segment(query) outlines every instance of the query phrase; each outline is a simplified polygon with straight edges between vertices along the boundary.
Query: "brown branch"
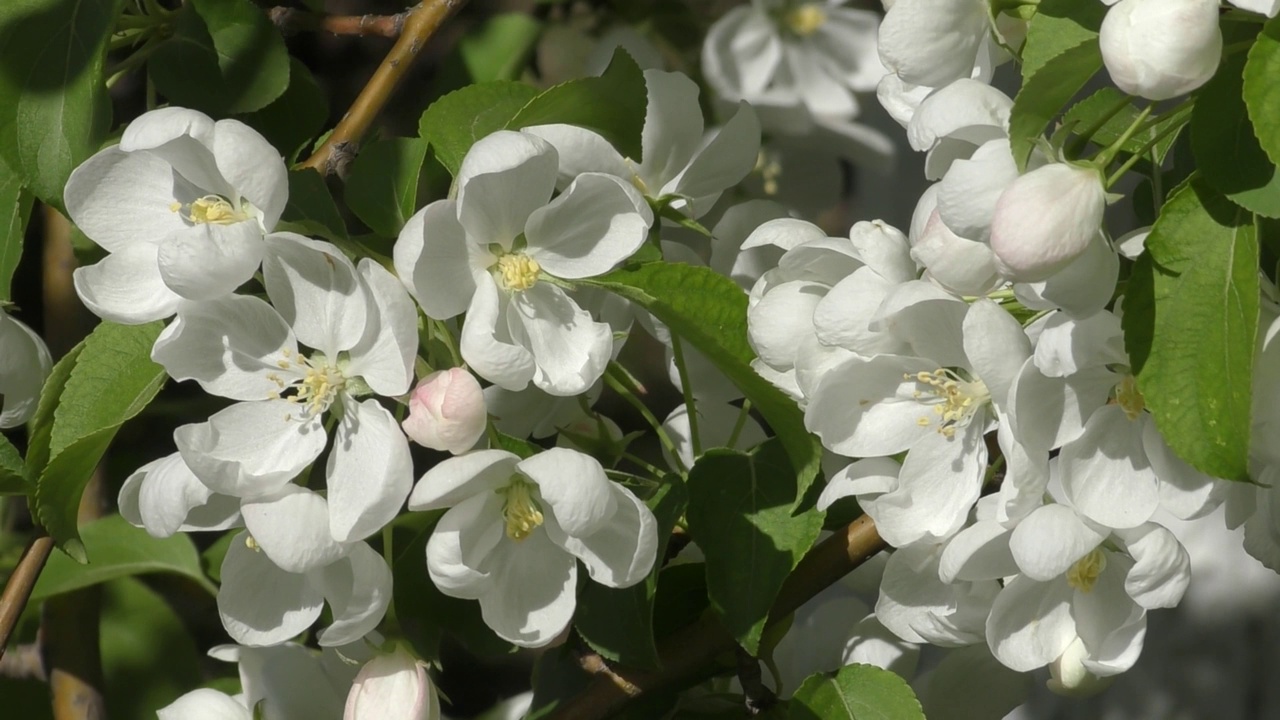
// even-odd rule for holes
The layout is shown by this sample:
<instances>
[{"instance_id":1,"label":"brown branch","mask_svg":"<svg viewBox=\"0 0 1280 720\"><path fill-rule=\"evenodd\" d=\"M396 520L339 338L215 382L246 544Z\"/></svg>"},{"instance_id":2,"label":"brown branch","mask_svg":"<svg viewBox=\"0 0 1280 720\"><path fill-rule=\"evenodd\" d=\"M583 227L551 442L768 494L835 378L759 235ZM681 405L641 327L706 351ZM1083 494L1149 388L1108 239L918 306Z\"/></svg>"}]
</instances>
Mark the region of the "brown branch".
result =
<instances>
[{"instance_id":1,"label":"brown branch","mask_svg":"<svg viewBox=\"0 0 1280 720\"><path fill-rule=\"evenodd\" d=\"M546 720L597 720L607 717L629 701L644 694L668 688L685 687L708 675L717 656L735 649L736 641L712 615L708 615L658 644L661 670L651 672L616 666L611 669L599 655L585 654L580 659L580 666L595 677L587 688L546 716ZM810 550L784 584L770 614L769 626L785 618L818 593L887 547L878 534L871 519L864 515Z\"/></svg>"},{"instance_id":2,"label":"brown branch","mask_svg":"<svg viewBox=\"0 0 1280 720\"><path fill-rule=\"evenodd\" d=\"M403 32L341 120L321 146L299 166L315 169L323 175L336 174L343 175L347 164L353 159L362 138L428 40L450 16L468 0L424 0L409 11L404 23Z\"/></svg>"},{"instance_id":3,"label":"brown branch","mask_svg":"<svg viewBox=\"0 0 1280 720\"><path fill-rule=\"evenodd\" d=\"M271 8L268 12L269 18L283 34L290 35L302 32L325 32L336 35L398 37L403 30L408 11L392 15L354 15L350 16L317 14L282 6Z\"/></svg>"},{"instance_id":4,"label":"brown branch","mask_svg":"<svg viewBox=\"0 0 1280 720\"><path fill-rule=\"evenodd\" d=\"M28 545L0 595L0 660L4 655L5 649L20 618L27 604L32 591L54 547L54 540L46 534L33 539Z\"/></svg>"}]
</instances>

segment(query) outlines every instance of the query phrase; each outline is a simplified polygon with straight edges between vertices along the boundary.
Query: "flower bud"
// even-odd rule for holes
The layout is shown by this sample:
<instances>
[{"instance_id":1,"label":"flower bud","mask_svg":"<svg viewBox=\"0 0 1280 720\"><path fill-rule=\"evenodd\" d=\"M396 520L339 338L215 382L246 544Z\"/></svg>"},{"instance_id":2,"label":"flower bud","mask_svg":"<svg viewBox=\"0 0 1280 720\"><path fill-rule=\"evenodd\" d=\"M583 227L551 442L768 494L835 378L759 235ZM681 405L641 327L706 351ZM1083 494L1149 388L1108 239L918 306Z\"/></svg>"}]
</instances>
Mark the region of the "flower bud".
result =
<instances>
[{"instance_id":1,"label":"flower bud","mask_svg":"<svg viewBox=\"0 0 1280 720\"><path fill-rule=\"evenodd\" d=\"M459 367L435 372L422 379L412 392L409 402L409 415L402 423L403 430L414 441L428 448L459 454L471 449L485 432L487 417L484 396L478 381L468 372Z\"/></svg>"},{"instance_id":2,"label":"flower bud","mask_svg":"<svg viewBox=\"0 0 1280 720\"><path fill-rule=\"evenodd\" d=\"M1201 86L1213 76L1219 64L1223 43L1219 22L1219 0L1121 0L1108 11L1100 30L1100 43L1103 60L1113 80L1122 91L1152 100L1164 100L1185 94Z\"/></svg>"},{"instance_id":3,"label":"flower bud","mask_svg":"<svg viewBox=\"0 0 1280 720\"><path fill-rule=\"evenodd\" d=\"M1094 169L1057 162L1038 168L1018 178L1002 193L997 201L992 221L990 243L999 271L1014 282L1036 282L1046 279L1084 253L1101 227L1106 203L1106 192L1099 173Z\"/></svg>"},{"instance_id":4,"label":"flower bud","mask_svg":"<svg viewBox=\"0 0 1280 720\"><path fill-rule=\"evenodd\" d=\"M377 656L362 667L355 679L347 697L343 720L439 720L440 714L438 698L423 665L402 648L398 647L391 653Z\"/></svg>"},{"instance_id":5,"label":"flower bud","mask_svg":"<svg viewBox=\"0 0 1280 720\"><path fill-rule=\"evenodd\" d=\"M1050 678L1047 682L1048 689L1056 694L1068 697L1083 698L1095 695L1110 686L1114 680L1115 676L1100 677L1089 670L1085 663L1089 658L1087 649L1081 639L1077 637L1058 658L1049 664Z\"/></svg>"}]
</instances>

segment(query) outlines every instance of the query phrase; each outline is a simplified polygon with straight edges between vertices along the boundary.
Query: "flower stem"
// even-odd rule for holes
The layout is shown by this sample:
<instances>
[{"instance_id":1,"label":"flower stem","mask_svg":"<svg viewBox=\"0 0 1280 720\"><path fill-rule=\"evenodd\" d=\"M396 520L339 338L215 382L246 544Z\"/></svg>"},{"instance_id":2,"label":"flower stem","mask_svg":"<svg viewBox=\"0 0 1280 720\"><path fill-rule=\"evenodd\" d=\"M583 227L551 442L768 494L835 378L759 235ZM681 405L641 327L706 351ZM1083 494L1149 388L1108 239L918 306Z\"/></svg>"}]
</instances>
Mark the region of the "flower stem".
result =
<instances>
[{"instance_id":1,"label":"flower stem","mask_svg":"<svg viewBox=\"0 0 1280 720\"><path fill-rule=\"evenodd\" d=\"M606 383L621 397L635 408L655 432L661 444L668 452L677 471L683 478L687 477L687 469L680 458L675 445L660 423L644 403L637 396L638 385L633 391L634 381L626 370L615 361L611 361L608 366L603 377Z\"/></svg>"},{"instance_id":2,"label":"flower stem","mask_svg":"<svg viewBox=\"0 0 1280 720\"><path fill-rule=\"evenodd\" d=\"M1120 137L1095 157L1095 163L1100 170L1105 170L1111 163L1127 142L1139 131L1139 127L1144 123L1151 114L1153 106L1148 104L1139 114Z\"/></svg>"},{"instance_id":3,"label":"flower stem","mask_svg":"<svg viewBox=\"0 0 1280 720\"><path fill-rule=\"evenodd\" d=\"M693 454L695 458L702 454L702 447L695 401L686 364L684 358L682 343L679 337L673 333L671 337L674 360L680 381L688 417Z\"/></svg>"}]
</instances>

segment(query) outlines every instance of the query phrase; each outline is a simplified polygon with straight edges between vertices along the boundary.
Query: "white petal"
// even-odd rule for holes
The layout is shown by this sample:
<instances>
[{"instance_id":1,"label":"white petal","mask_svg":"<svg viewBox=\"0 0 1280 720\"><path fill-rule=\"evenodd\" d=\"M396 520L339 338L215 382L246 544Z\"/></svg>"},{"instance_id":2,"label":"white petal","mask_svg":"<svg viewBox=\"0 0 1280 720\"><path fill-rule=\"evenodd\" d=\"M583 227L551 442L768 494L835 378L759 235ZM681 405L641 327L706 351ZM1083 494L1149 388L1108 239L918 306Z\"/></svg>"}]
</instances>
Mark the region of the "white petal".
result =
<instances>
[{"instance_id":1,"label":"white petal","mask_svg":"<svg viewBox=\"0 0 1280 720\"><path fill-rule=\"evenodd\" d=\"M879 34L879 52L885 67L899 76L903 81L918 85L939 86L970 75L976 58L979 43L987 33L987 9L985 4L974 0L959 0L955 2L934 2L930 0L898 0L883 19Z\"/></svg>"},{"instance_id":2,"label":"white petal","mask_svg":"<svg viewBox=\"0 0 1280 720\"><path fill-rule=\"evenodd\" d=\"M1145 632L1145 610L1130 599L1126 589L1126 579L1133 563L1126 557L1114 553L1107 556L1107 565L1089 592L1075 592L1072 601L1072 612L1079 636L1091 656L1101 664L1104 672L1122 672L1132 666L1141 652L1142 638ZM1087 662L1086 666L1097 673L1097 667Z\"/></svg>"},{"instance_id":3,"label":"white petal","mask_svg":"<svg viewBox=\"0 0 1280 720\"><path fill-rule=\"evenodd\" d=\"M939 566L939 576L942 582L949 584L957 581L997 580L1016 574L1018 570L1009 546L1009 532L996 521L979 521L956 534L947 544L941 556Z\"/></svg>"},{"instance_id":4,"label":"white petal","mask_svg":"<svg viewBox=\"0 0 1280 720\"><path fill-rule=\"evenodd\" d=\"M527 254L553 276L574 279L602 274L635 252L646 239L651 217L646 204L630 184L611 175L594 173L579 176L554 202L533 211L526 226ZM644 213L637 212L637 207L644 207Z\"/></svg>"},{"instance_id":5,"label":"white petal","mask_svg":"<svg viewBox=\"0 0 1280 720\"><path fill-rule=\"evenodd\" d=\"M743 102L731 118L697 154L677 180L672 191L677 194L692 198L698 198L720 193L734 186L750 173L755 166L758 159L760 145L760 123L750 105ZM694 212L695 217L702 212Z\"/></svg>"},{"instance_id":6,"label":"white petal","mask_svg":"<svg viewBox=\"0 0 1280 720\"><path fill-rule=\"evenodd\" d=\"M576 558L554 545L545 533L535 532L521 542L500 542L493 554L495 589L479 597L483 620L500 637L522 647L540 647L554 640L569 624L576 605L575 592L577 580Z\"/></svg>"},{"instance_id":7,"label":"white petal","mask_svg":"<svg viewBox=\"0 0 1280 720\"><path fill-rule=\"evenodd\" d=\"M428 541L425 554L428 573L433 583L446 595L468 599L476 599L494 592L494 564L489 560L492 553L500 544L510 542L505 534L505 523L502 513L504 501L497 493L488 491L468 497L443 515Z\"/></svg>"},{"instance_id":8,"label":"white petal","mask_svg":"<svg viewBox=\"0 0 1280 720\"><path fill-rule=\"evenodd\" d=\"M914 150L923 151L934 149L947 139L964 141L977 145L1007 136L1005 129L1013 103L1011 99L998 89L977 80L959 79L931 94L918 107L908 127L908 138ZM947 169L940 162L932 174L940 178ZM967 4L973 0L962 0Z\"/></svg>"},{"instance_id":9,"label":"white petal","mask_svg":"<svg viewBox=\"0 0 1280 720\"><path fill-rule=\"evenodd\" d=\"M557 185L562 188L584 173L604 173L630 180L635 171L610 143L597 133L577 126L562 124L549 124L522 128L521 132L537 136L551 144L557 150L559 169Z\"/></svg>"},{"instance_id":10,"label":"white petal","mask_svg":"<svg viewBox=\"0 0 1280 720\"><path fill-rule=\"evenodd\" d=\"M1086 318L1103 310L1112 299L1119 273L1119 257L1102 234L1098 234L1081 255L1043 282L1014 285L1015 296L1028 307L1036 309L1061 308L1074 317Z\"/></svg>"},{"instance_id":11,"label":"white petal","mask_svg":"<svg viewBox=\"0 0 1280 720\"><path fill-rule=\"evenodd\" d=\"M160 158L148 152L127 153L116 147L109 147L97 153L76 168L68 179L64 194L68 216L84 234L108 252L117 252L133 244L158 244L172 233L187 228L183 218L170 208L174 198L174 180L172 167Z\"/></svg>"},{"instance_id":12,"label":"white petal","mask_svg":"<svg viewBox=\"0 0 1280 720\"><path fill-rule=\"evenodd\" d=\"M35 413L44 383L51 371L52 361L48 348L42 339L23 323L0 312L0 398L4 402L0 406L0 428L14 427L26 422Z\"/></svg>"},{"instance_id":13,"label":"white petal","mask_svg":"<svg viewBox=\"0 0 1280 720\"><path fill-rule=\"evenodd\" d=\"M335 435L334 445L328 460L326 472L330 506L329 527L334 539L343 543L365 538L379 530L397 515L412 487L413 468L408 443L392 414L371 398L359 403L344 403L344 413Z\"/></svg>"},{"instance_id":14,"label":"white petal","mask_svg":"<svg viewBox=\"0 0 1280 720\"><path fill-rule=\"evenodd\" d=\"M73 272L73 279L78 296L88 309L101 318L123 324L139 324L165 318L174 313L182 298L164 284L157 261L158 246L148 243L134 243L123 248L92 265L78 268Z\"/></svg>"},{"instance_id":15,"label":"white petal","mask_svg":"<svg viewBox=\"0 0 1280 720\"><path fill-rule=\"evenodd\" d=\"M642 133L643 160L639 167L639 174L648 185L650 192L656 193L687 167L701 143L704 126L703 116L698 102L699 92L698 85L683 73L648 70L644 73L647 99L645 122Z\"/></svg>"},{"instance_id":16,"label":"white petal","mask_svg":"<svg viewBox=\"0 0 1280 720\"><path fill-rule=\"evenodd\" d=\"M1146 609L1169 608L1176 607L1181 600L1191 580L1191 564L1189 554L1171 531L1155 523L1145 523L1136 528L1116 532L1136 562L1125 577L1125 590L1134 601Z\"/></svg>"},{"instance_id":17,"label":"white petal","mask_svg":"<svg viewBox=\"0 0 1280 720\"><path fill-rule=\"evenodd\" d=\"M1227 483L1200 472L1180 459L1166 443L1153 422L1147 422L1143 432L1143 447L1155 475L1159 480L1160 506L1180 519L1193 519L1205 516L1221 503L1225 495Z\"/></svg>"},{"instance_id":18,"label":"white petal","mask_svg":"<svg viewBox=\"0 0 1280 720\"><path fill-rule=\"evenodd\" d=\"M184 425L174 431L174 440L188 467L215 492L238 497L252 497L269 493L292 480L321 453L327 442L325 431L318 420L299 420L296 404L285 399L264 402L238 403L216 413L205 423Z\"/></svg>"},{"instance_id":19,"label":"white petal","mask_svg":"<svg viewBox=\"0 0 1280 720\"><path fill-rule=\"evenodd\" d=\"M1076 637L1076 624L1071 615L1071 601L1074 591L1063 578L1044 583L1019 575L1004 586L993 604L986 631L987 641L992 652L1005 666L1017 671L1025 672L1047 665L1059 656Z\"/></svg>"},{"instance_id":20,"label":"white petal","mask_svg":"<svg viewBox=\"0 0 1280 720\"><path fill-rule=\"evenodd\" d=\"M417 326L417 313L412 301L394 276L371 259L365 258L360 261L357 271L365 290L367 307L375 312L366 325L364 336L349 352L349 363L343 373L361 376L375 393L385 396L404 395L410 388L418 343Z\"/></svg>"},{"instance_id":21,"label":"white petal","mask_svg":"<svg viewBox=\"0 0 1280 720\"><path fill-rule=\"evenodd\" d=\"M251 278L257 269L264 251L261 230L255 222L243 221L228 225L201 223L172 233L159 245L158 260L161 276L170 289L185 298L196 300L214 299L230 293Z\"/></svg>"},{"instance_id":22,"label":"white petal","mask_svg":"<svg viewBox=\"0 0 1280 720\"><path fill-rule=\"evenodd\" d=\"M948 585L941 582L938 576L939 549L926 543L898 549L891 554L885 568L875 611L882 624L904 640L920 643L927 642L950 647L980 642L984 624L999 586L996 582L963 583Z\"/></svg>"},{"instance_id":23,"label":"white petal","mask_svg":"<svg viewBox=\"0 0 1280 720\"><path fill-rule=\"evenodd\" d=\"M514 339L529 349L536 366L532 380L540 388L552 395L569 396L583 393L601 377L611 356L612 344L612 330L609 325L593 320L590 314L581 308L559 287L546 283L539 283L513 297L507 315L508 326Z\"/></svg>"},{"instance_id":24,"label":"white petal","mask_svg":"<svg viewBox=\"0 0 1280 720\"><path fill-rule=\"evenodd\" d=\"M818 283L806 282L788 282L773 287L748 310L748 324L752 346L763 361L781 370L795 365L795 353L802 339L813 332L813 319L815 311L828 288Z\"/></svg>"},{"instance_id":25,"label":"white petal","mask_svg":"<svg viewBox=\"0 0 1280 720\"><path fill-rule=\"evenodd\" d=\"M303 632L319 617L323 606L323 596L307 579L305 575L285 572L272 564L265 554L248 548L245 543L248 535L242 532L232 540L221 568L221 584L217 601L224 628L235 641L244 645L261 646L281 643Z\"/></svg>"},{"instance_id":26,"label":"white petal","mask_svg":"<svg viewBox=\"0 0 1280 720\"><path fill-rule=\"evenodd\" d=\"M247 200L262 213L262 225L269 230L274 228L288 201L288 173L284 160L273 146L255 130L235 119L225 119L215 122L211 149L220 173L239 194L233 201Z\"/></svg>"},{"instance_id":27,"label":"white petal","mask_svg":"<svg viewBox=\"0 0 1280 720\"><path fill-rule=\"evenodd\" d=\"M276 233L266 237L268 249L262 263L267 293L272 303L293 329L301 343L324 353L327 358L336 359L339 351L350 349L362 338L369 313L366 297L353 265L335 246L291 233Z\"/></svg>"},{"instance_id":28,"label":"white petal","mask_svg":"<svg viewBox=\"0 0 1280 720\"><path fill-rule=\"evenodd\" d=\"M295 485L287 485L272 495L242 502L242 510L246 528L252 536L257 545L276 566L287 572L302 573L336 562L346 552L346 548L334 539L329 530L330 505L322 495Z\"/></svg>"},{"instance_id":29,"label":"white petal","mask_svg":"<svg viewBox=\"0 0 1280 720\"><path fill-rule=\"evenodd\" d=\"M483 245L496 243L509 250L514 239L523 232L531 213L547 203L554 189L557 172L557 152L548 142L530 134L508 131L497 131L477 141L467 153L456 177L458 218L472 241Z\"/></svg>"},{"instance_id":30,"label":"white petal","mask_svg":"<svg viewBox=\"0 0 1280 720\"><path fill-rule=\"evenodd\" d=\"M553 448L520 461L516 466L518 470L538 484L541 497L550 507L559 526L571 536L584 537L597 531L614 516L618 507L617 499L599 461L589 455L565 448Z\"/></svg>"},{"instance_id":31,"label":"white petal","mask_svg":"<svg viewBox=\"0 0 1280 720\"><path fill-rule=\"evenodd\" d=\"M897 487L899 474L901 467L893 458L861 458L832 475L817 502L818 509L825 510L837 500L849 496L879 495L890 491Z\"/></svg>"},{"instance_id":32,"label":"white petal","mask_svg":"<svg viewBox=\"0 0 1280 720\"><path fill-rule=\"evenodd\" d=\"M239 518L239 500L215 494L192 474L178 454L174 453L143 466L126 480L126 486L136 483L136 506L132 508L138 521L153 537L168 537L179 531L224 529L233 525ZM121 514L126 516L126 504L121 502ZM121 498L126 497L126 488L122 487Z\"/></svg>"},{"instance_id":33,"label":"white petal","mask_svg":"<svg viewBox=\"0 0 1280 720\"><path fill-rule=\"evenodd\" d=\"M357 641L376 628L383 618L390 604L392 595L392 575L386 561L365 543L357 543L347 556L323 569L318 575L316 582L332 610L334 621L317 635L317 643L323 647L340 646Z\"/></svg>"},{"instance_id":34,"label":"white petal","mask_svg":"<svg viewBox=\"0 0 1280 720\"><path fill-rule=\"evenodd\" d=\"M1019 176L1010 148L1010 141L1005 137L982 144L970 158L955 161L939 184L938 209L940 220L958 236L984 242L989 238L991 220L997 200L1004 189Z\"/></svg>"},{"instance_id":35,"label":"white petal","mask_svg":"<svg viewBox=\"0 0 1280 720\"><path fill-rule=\"evenodd\" d=\"M240 701L215 689L207 688L199 688L183 695L173 702L156 711L158 720L251 720L252 716L248 708Z\"/></svg>"},{"instance_id":36,"label":"white petal","mask_svg":"<svg viewBox=\"0 0 1280 720\"><path fill-rule=\"evenodd\" d=\"M232 199L235 191L219 171L213 153L215 122L206 115L197 111L178 107L168 107L146 112L127 125L121 137L119 149L131 153L142 150L161 158L189 183L194 184L201 194L210 193Z\"/></svg>"},{"instance_id":37,"label":"white petal","mask_svg":"<svg viewBox=\"0 0 1280 720\"><path fill-rule=\"evenodd\" d=\"M1031 356L1031 342L1018 321L1004 309L989 300L982 299L973 303L967 312L963 326L965 350L972 369L988 388L993 402L1002 410L1006 407L1010 387L1025 363Z\"/></svg>"},{"instance_id":38,"label":"white petal","mask_svg":"<svg viewBox=\"0 0 1280 720\"><path fill-rule=\"evenodd\" d=\"M462 329L460 343L461 354L469 367L482 377L508 390L516 391L523 390L535 376L537 369L533 355L529 349L515 341L512 336L506 315L511 312L509 298L497 286L491 276L485 273L476 276L476 289L467 312L467 317Z\"/></svg>"},{"instance_id":39,"label":"white petal","mask_svg":"<svg viewBox=\"0 0 1280 720\"><path fill-rule=\"evenodd\" d=\"M983 295L1003 283L995 266L994 255L987 244L959 236L944 224L938 212L933 211L911 251L911 256L928 270L928 276L952 292L971 295Z\"/></svg>"},{"instance_id":40,"label":"white petal","mask_svg":"<svg viewBox=\"0 0 1280 720\"><path fill-rule=\"evenodd\" d=\"M707 82L722 96L729 100L746 99L751 100L764 91L775 75L782 56L782 43L776 28L766 14L755 7L738 7L731 10L712 26L703 45L702 60Z\"/></svg>"},{"instance_id":41,"label":"white petal","mask_svg":"<svg viewBox=\"0 0 1280 720\"><path fill-rule=\"evenodd\" d=\"M470 259L472 251L464 230L458 221L456 205L452 200L441 200L429 204L410 218L402 229L393 251L396 272L429 317L437 319L452 318L466 310L476 287L471 270Z\"/></svg>"},{"instance_id":42,"label":"white petal","mask_svg":"<svg viewBox=\"0 0 1280 720\"><path fill-rule=\"evenodd\" d=\"M883 538L891 545L898 547L923 540L934 542L947 538L962 527L970 510L979 497L987 454L980 427L974 422L951 439L936 432L929 432L914 443L908 451L900 473L898 489L877 498L873 508L867 508Z\"/></svg>"},{"instance_id":43,"label":"white petal","mask_svg":"<svg viewBox=\"0 0 1280 720\"><path fill-rule=\"evenodd\" d=\"M937 369L930 362L919 359L883 355L866 360L852 359L832 370L820 382L805 412L805 427L817 434L828 449L849 457L863 457L892 455L907 449L925 435L936 434L931 428L920 426L919 418L932 416L932 412L915 397L916 382L905 380L904 376Z\"/></svg>"},{"instance_id":44,"label":"white petal","mask_svg":"<svg viewBox=\"0 0 1280 720\"><path fill-rule=\"evenodd\" d=\"M201 302L184 301L178 308L176 319L161 333L152 350L152 359L164 367L167 373L176 380L195 380L207 393L242 401L261 400L278 397L287 381L295 376L280 366L297 351L297 344L291 330L274 308L264 301L252 296L235 295Z\"/></svg>"},{"instance_id":45,"label":"white petal","mask_svg":"<svg viewBox=\"0 0 1280 720\"><path fill-rule=\"evenodd\" d=\"M1023 519L1013 531L1009 542L1011 551L1021 571L1033 580L1049 581L1065 573L1078 560L1097 548L1108 534L1089 524L1068 506L1052 504L1038 508Z\"/></svg>"},{"instance_id":46,"label":"white petal","mask_svg":"<svg viewBox=\"0 0 1280 720\"><path fill-rule=\"evenodd\" d=\"M409 498L408 506L411 511L423 511L451 507L473 496L490 492L506 485L515 471L519 458L510 452L499 450L480 450L441 461L429 470L421 477Z\"/></svg>"},{"instance_id":47,"label":"white petal","mask_svg":"<svg viewBox=\"0 0 1280 720\"><path fill-rule=\"evenodd\" d=\"M1151 421L1142 415L1137 421L1129 420L1118 405L1108 405L1095 412L1087 423L1083 435L1062 447L1059 457L1059 468L1064 492L1074 506L1089 519L1111 528L1134 528L1149 519L1159 505L1159 484L1142 447L1143 423Z\"/></svg>"},{"instance_id":48,"label":"white petal","mask_svg":"<svg viewBox=\"0 0 1280 720\"><path fill-rule=\"evenodd\" d=\"M647 577L654 565L658 541L656 521L648 507L628 490L613 483L608 484L617 509L608 520L590 534L573 536L563 534L558 523L548 522L545 526L552 541L584 562L592 579L606 587L621 588L631 586Z\"/></svg>"}]
</instances>

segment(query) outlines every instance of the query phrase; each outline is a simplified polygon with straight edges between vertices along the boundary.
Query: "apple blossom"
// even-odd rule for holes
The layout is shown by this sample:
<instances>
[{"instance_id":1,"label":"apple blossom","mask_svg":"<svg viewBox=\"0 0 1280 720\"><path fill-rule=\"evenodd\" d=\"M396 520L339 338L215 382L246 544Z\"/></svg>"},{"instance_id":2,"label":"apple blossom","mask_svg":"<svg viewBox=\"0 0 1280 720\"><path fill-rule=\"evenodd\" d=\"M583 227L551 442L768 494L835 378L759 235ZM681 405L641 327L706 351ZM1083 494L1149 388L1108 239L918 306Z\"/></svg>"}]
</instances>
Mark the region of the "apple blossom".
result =
<instances>
[{"instance_id":1,"label":"apple blossom","mask_svg":"<svg viewBox=\"0 0 1280 720\"><path fill-rule=\"evenodd\" d=\"M432 202L412 217L402 231L394 249L396 271L430 318L447 319L466 311L461 337L461 353L470 368L482 377L509 390L522 390L531 382L551 394L567 396L582 393L602 376L613 346L610 325L596 321L560 287L560 279L579 279L602 274L635 252L645 240L653 216L646 202L630 183L605 173L582 173L553 201L559 159L554 147L536 135L500 130L475 143L464 159L456 180L457 199Z\"/></svg>"},{"instance_id":2,"label":"apple blossom","mask_svg":"<svg viewBox=\"0 0 1280 720\"><path fill-rule=\"evenodd\" d=\"M425 664L411 655L398 644L392 652L377 655L363 665L355 678L345 704L343 720L440 720L439 698L434 686L427 675Z\"/></svg>"},{"instance_id":3,"label":"apple blossom","mask_svg":"<svg viewBox=\"0 0 1280 720\"><path fill-rule=\"evenodd\" d=\"M456 455L473 448L485 431L487 422L484 395L480 385L470 373L460 367L431 373L423 378L413 390L409 399L409 415L401 424L405 432L414 442L432 449L448 451Z\"/></svg>"},{"instance_id":4,"label":"apple blossom","mask_svg":"<svg viewBox=\"0 0 1280 720\"><path fill-rule=\"evenodd\" d=\"M144 465L126 479L119 492L118 503L120 514L133 525L144 528L154 537L168 537L178 532L221 530L241 525L239 498L214 492L194 475L177 452Z\"/></svg>"},{"instance_id":5,"label":"apple blossom","mask_svg":"<svg viewBox=\"0 0 1280 720\"><path fill-rule=\"evenodd\" d=\"M990 244L1001 273L1010 279L1019 282L1043 281L1084 253L1099 232L1107 200L1102 178L1098 170L1064 163L1054 163L1034 169L1015 180L1005 189L996 202L991 224Z\"/></svg>"},{"instance_id":6,"label":"apple blossom","mask_svg":"<svg viewBox=\"0 0 1280 720\"><path fill-rule=\"evenodd\" d=\"M146 112L127 126L119 144L102 150L78 166L67 181L64 197L69 217L88 237L110 253L103 261L74 271L75 286L82 301L98 316L124 324L141 323L173 315L181 299L204 300L230 293L254 275L265 253L264 236L274 230L288 198L287 171L282 157L261 135L236 119L213 120L202 113L176 106Z\"/></svg>"},{"instance_id":7,"label":"apple blossom","mask_svg":"<svg viewBox=\"0 0 1280 720\"><path fill-rule=\"evenodd\" d=\"M657 544L656 521L647 507L628 490L608 480L598 460L574 450L556 447L523 460L503 450L481 450L443 461L422 476L409 499L409 509L419 511L448 508L426 545L427 570L433 582L445 595L478 600L485 623L501 637L519 646L540 647L553 641L569 624L576 606L577 560L582 560L594 581L610 587L629 587L646 577L654 564Z\"/></svg>"},{"instance_id":8,"label":"apple blossom","mask_svg":"<svg viewBox=\"0 0 1280 720\"><path fill-rule=\"evenodd\" d=\"M989 34L989 8L985 0L898 0L887 12L879 32L879 52L885 67L904 82L919 86L940 87L954 80L970 77L980 52Z\"/></svg>"},{"instance_id":9,"label":"apple blossom","mask_svg":"<svg viewBox=\"0 0 1280 720\"><path fill-rule=\"evenodd\" d=\"M1218 68L1223 46L1222 34L1218 24L1220 0L1121 0L1108 11L1101 27L1099 39L1103 60L1113 81L1126 93L1158 101L1180 96L1199 88L1212 77Z\"/></svg>"},{"instance_id":10,"label":"apple blossom","mask_svg":"<svg viewBox=\"0 0 1280 720\"><path fill-rule=\"evenodd\" d=\"M25 324L9 316L0 307L0 398L3 404L0 408L0 428L8 428L23 424L35 414L42 387L52 368L52 361L47 347L42 339Z\"/></svg>"}]
</instances>

